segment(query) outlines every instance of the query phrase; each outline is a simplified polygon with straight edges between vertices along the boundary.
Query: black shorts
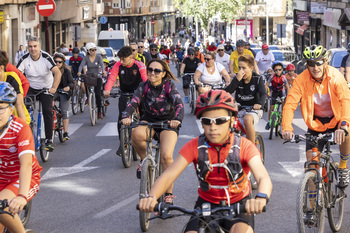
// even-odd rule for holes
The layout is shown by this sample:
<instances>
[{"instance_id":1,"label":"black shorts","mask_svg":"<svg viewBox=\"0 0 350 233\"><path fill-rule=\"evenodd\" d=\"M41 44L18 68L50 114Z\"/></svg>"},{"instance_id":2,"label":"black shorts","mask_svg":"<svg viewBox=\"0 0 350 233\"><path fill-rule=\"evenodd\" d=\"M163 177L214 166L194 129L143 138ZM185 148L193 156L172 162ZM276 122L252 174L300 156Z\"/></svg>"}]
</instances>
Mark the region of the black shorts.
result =
<instances>
[{"instance_id":1,"label":"black shorts","mask_svg":"<svg viewBox=\"0 0 350 233\"><path fill-rule=\"evenodd\" d=\"M184 89L188 89L191 81L191 76L189 75L185 75L187 76L183 76L182 80L183 78L183 87Z\"/></svg>"},{"instance_id":2,"label":"black shorts","mask_svg":"<svg viewBox=\"0 0 350 233\"><path fill-rule=\"evenodd\" d=\"M270 101L271 106L275 105L277 101L276 100L279 96L281 99L284 95L283 91L273 91L271 95L271 97L272 97Z\"/></svg>"},{"instance_id":3,"label":"black shorts","mask_svg":"<svg viewBox=\"0 0 350 233\"><path fill-rule=\"evenodd\" d=\"M230 221L231 220L221 219L216 221L221 227L225 229L225 232L229 232L233 225L237 223L242 222L246 223L254 229L254 215L249 216L243 213L240 213L235 219ZM199 221L198 218L192 217L191 217L188 223L184 232L191 231L198 231L198 225ZM198 198L194 208L198 208L197 207L201 208L202 204L209 202L199 197ZM219 204L215 204L211 203L211 209L213 209L220 206ZM246 200L250 198L250 196L249 196L238 202L242 204L246 202ZM206 222L209 222L214 219L210 218L209 216L207 220L206 218Z\"/></svg>"},{"instance_id":4,"label":"black shorts","mask_svg":"<svg viewBox=\"0 0 350 233\"><path fill-rule=\"evenodd\" d=\"M319 132L312 130L308 128L307 132L314 136L316 136L321 133L330 133L335 131L338 127L337 126L331 129L327 129L327 130L323 132ZM323 124L329 123L333 118L333 117L328 118L321 117L317 117L315 116L316 120L317 119ZM318 145L318 150L321 152L323 149L327 142L325 141L320 141ZM306 151L311 150L313 146L307 140L306 143Z\"/></svg>"}]
</instances>

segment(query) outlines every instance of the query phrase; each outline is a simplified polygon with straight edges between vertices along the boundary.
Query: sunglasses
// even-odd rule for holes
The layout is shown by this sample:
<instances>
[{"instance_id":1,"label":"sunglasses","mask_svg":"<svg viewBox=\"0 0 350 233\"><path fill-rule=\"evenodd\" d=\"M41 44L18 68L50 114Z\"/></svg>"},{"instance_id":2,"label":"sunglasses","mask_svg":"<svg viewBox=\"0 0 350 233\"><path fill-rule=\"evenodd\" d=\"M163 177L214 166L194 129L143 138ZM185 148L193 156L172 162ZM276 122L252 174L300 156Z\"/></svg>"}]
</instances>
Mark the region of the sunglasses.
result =
<instances>
[{"instance_id":1,"label":"sunglasses","mask_svg":"<svg viewBox=\"0 0 350 233\"><path fill-rule=\"evenodd\" d=\"M138 46L138 48L144 48L144 46Z\"/></svg>"},{"instance_id":2,"label":"sunglasses","mask_svg":"<svg viewBox=\"0 0 350 233\"><path fill-rule=\"evenodd\" d=\"M55 61L53 62L58 63L60 64L64 62L62 61L55 60Z\"/></svg>"},{"instance_id":3,"label":"sunglasses","mask_svg":"<svg viewBox=\"0 0 350 233\"><path fill-rule=\"evenodd\" d=\"M133 52L137 51L137 49L132 49Z\"/></svg>"},{"instance_id":4,"label":"sunglasses","mask_svg":"<svg viewBox=\"0 0 350 233\"><path fill-rule=\"evenodd\" d=\"M96 51L96 49L90 49L90 51Z\"/></svg>"},{"instance_id":5,"label":"sunglasses","mask_svg":"<svg viewBox=\"0 0 350 233\"><path fill-rule=\"evenodd\" d=\"M0 114L4 114L7 108L11 106L9 105L6 107L0 108Z\"/></svg>"},{"instance_id":6,"label":"sunglasses","mask_svg":"<svg viewBox=\"0 0 350 233\"><path fill-rule=\"evenodd\" d=\"M210 58L204 58L205 61L210 61L212 59Z\"/></svg>"},{"instance_id":7,"label":"sunglasses","mask_svg":"<svg viewBox=\"0 0 350 233\"><path fill-rule=\"evenodd\" d=\"M194 56L196 54L189 54L189 56Z\"/></svg>"},{"instance_id":8,"label":"sunglasses","mask_svg":"<svg viewBox=\"0 0 350 233\"><path fill-rule=\"evenodd\" d=\"M150 73L154 72L157 76L158 75L163 72L165 72L163 70L159 69L157 69L147 68L148 73L152 74Z\"/></svg>"},{"instance_id":9,"label":"sunglasses","mask_svg":"<svg viewBox=\"0 0 350 233\"><path fill-rule=\"evenodd\" d=\"M200 120L203 125L212 125L210 124L215 123L217 125L221 125L227 122L231 117L229 116L220 116L222 117L211 118L205 117L201 117Z\"/></svg>"},{"instance_id":10,"label":"sunglasses","mask_svg":"<svg viewBox=\"0 0 350 233\"><path fill-rule=\"evenodd\" d=\"M220 52L221 51L225 51L222 49L217 50Z\"/></svg>"},{"instance_id":11,"label":"sunglasses","mask_svg":"<svg viewBox=\"0 0 350 233\"><path fill-rule=\"evenodd\" d=\"M277 71L282 71L284 69L274 69L275 73Z\"/></svg>"},{"instance_id":12,"label":"sunglasses","mask_svg":"<svg viewBox=\"0 0 350 233\"><path fill-rule=\"evenodd\" d=\"M151 51L157 51L159 49L151 49Z\"/></svg>"},{"instance_id":13,"label":"sunglasses","mask_svg":"<svg viewBox=\"0 0 350 233\"><path fill-rule=\"evenodd\" d=\"M326 60L322 60L318 61L307 61L307 65L310 67L315 67L316 65L319 66L323 65L325 61Z\"/></svg>"}]
</instances>

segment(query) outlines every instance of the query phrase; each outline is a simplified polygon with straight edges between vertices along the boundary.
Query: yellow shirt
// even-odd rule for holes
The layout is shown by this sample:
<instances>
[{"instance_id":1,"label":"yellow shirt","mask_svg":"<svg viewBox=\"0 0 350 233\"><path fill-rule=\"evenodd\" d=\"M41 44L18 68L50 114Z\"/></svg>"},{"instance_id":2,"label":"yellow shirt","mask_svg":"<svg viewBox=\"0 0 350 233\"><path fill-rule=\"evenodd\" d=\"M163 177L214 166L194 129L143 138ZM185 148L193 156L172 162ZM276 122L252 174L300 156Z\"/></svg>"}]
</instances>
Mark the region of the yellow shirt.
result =
<instances>
[{"instance_id":1,"label":"yellow shirt","mask_svg":"<svg viewBox=\"0 0 350 233\"><path fill-rule=\"evenodd\" d=\"M232 52L230 56L230 60L234 61L234 67L233 71L234 73L238 73L239 72L238 63L238 57L241 55L239 55L237 50L236 50ZM242 55L248 54L252 56L253 57L254 57L251 51L246 49L244 49L244 51Z\"/></svg>"}]
</instances>

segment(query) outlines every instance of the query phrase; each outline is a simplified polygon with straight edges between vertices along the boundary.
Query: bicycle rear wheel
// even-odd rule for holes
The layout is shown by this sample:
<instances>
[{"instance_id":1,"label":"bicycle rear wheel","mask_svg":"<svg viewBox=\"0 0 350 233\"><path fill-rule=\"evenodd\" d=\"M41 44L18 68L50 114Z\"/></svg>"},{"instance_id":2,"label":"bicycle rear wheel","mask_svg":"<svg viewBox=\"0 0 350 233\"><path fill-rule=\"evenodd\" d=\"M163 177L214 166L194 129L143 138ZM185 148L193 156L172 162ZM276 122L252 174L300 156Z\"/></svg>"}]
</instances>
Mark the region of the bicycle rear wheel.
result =
<instances>
[{"instance_id":1,"label":"bicycle rear wheel","mask_svg":"<svg viewBox=\"0 0 350 233\"><path fill-rule=\"evenodd\" d=\"M78 107L79 103L78 104L79 97L77 89L77 87L75 87L73 91L73 96L72 94L71 99L72 111L73 115L76 115L78 111Z\"/></svg>"},{"instance_id":2,"label":"bicycle rear wheel","mask_svg":"<svg viewBox=\"0 0 350 233\"><path fill-rule=\"evenodd\" d=\"M152 168L152 164L151 160L148 159L143 161L142 169L141 173L140 190L140 195L148 195L154 182L154 173L153 175L154 169ZM149 227L149 223L148 219L151 217L151 213L139 211L140 226L143 232L147 231Z\"/></svg>"},{"instance_id":3,"label":"bicycle rear wheel","mask_svg":"<svg viewBox=\"0 0 350 233\"><path fill-rule=\"evenodd\" d=\"M275 130L276 120L276 114L272 113L270 117L270 130L269 137L270 141L272 138L274 128Z\"/></svg>"},{"instance_id":4,"label":"bicycle rear wheel","mask_svg":"<svg viewBox=\"0 0 350 233\"><path fill-rule=\"evenodd\" d=\"M105 116L107 111L106 99L103 94L102 92L101 97L101 104L102 112L103 116Z\"/></svg>"},{"instance_id":5,"label":"bicycle rear wheel","mask_svg":"<svg viewBox=\"0 0 350 233\"><path fill-rule=\"evenodd\" d=\"M80 112L84 112L85 107L84 94L82 89L80 89L79 94L79 98L78 98L79 100Z\"/></svg>"},{"instance_id":6,"label":"bicycle rear wheel","mask_svg":"<svg viewBox=\"0 0 350 233\"><path fill-rule=\"evenodd\" d=\"M338 168L335 166L331 166L331 178L327 184L328 188L328 201L330 206L328 206L327 211L328 215L328 219L331 229L335 232L339 231L341 228L342 223L343 219L344 209L344 202L345 194L343 189L339 189L337 186L336 182L334 182L334 179L336 179L336 172L337 171L333 170Z\"/></svg>"},{"instance_id":7,"label":"bicycle rear wheel","mask_svg":"<svg viewBox=\"0 0 350 233\"><path fill-rule=\"evenodd\" d=\"M280 133L281 136L282 135L281 128L281 117L280 115L277 119L275 127L275 136L278 137Z\"/></svg>"},{"instance_id":8,"label":"bicycle rear wheel","mask_svg":"<svg viewBox=\"0 0 350 233\"><path fill-rule=\"evenodd\" d=\"M190 103L191 113L194 114L195 108L196 96L196 92L195 87L191 86L191 92L190 99L191 97Z\"/></svg>"},{"instance_id":9,"label":"bicycle rear wheel","mask_svg":"<svg viewBox=\"0 0 350 233\"><path fill-rule=\"evenodd\" d=\"M318 187L318 183L316 173L312 171L309 171L304 174L304 176L300 182L298 190L297 203L297 211L296 209L298 228L300 233L313 232L324 233L325 213L324 200L323 195L319 196L317 188L316 191L317 195L315 199L310 200L309 194L312 186L314 190L316 186ZM317 202L318 198L321 198L319 206Z\"/></svg>"},{"instance_id":10,"label":"bicycle rear wheel","mask_svg":"<svg viewBox=\"0 0 350 233\"><path fill-rule=\"evenodd\" d=\"M255 132L255 144L258 149L261 153L262 161L264 165L265 159L265 150L264 141L263 137L260 132Z\"/></svg>"},{"instance_id":11,"label":"bicycle rear wheel","mask_svg":"<svg viewBox=\"0 0 350 233\"><path fill-rule=\"evenodd\" d=\"M27 222L28 223L31 212L32 204L32 200L30 200L25 206L19 215L20 220L21 219L23 226L26 226Z\"/></svg>"},{"instance_id":12,"label":"bicycle rear wheel","mask_svg":"<svg viewBox=\"0 0 350 233\"><path fill-rule=\"evenodd\" d=\"M89 111L91 124L93 127L96 123L96 103L94 94L90 92L89 95Z\"/></svg>"},{"instance_id":13,"label":"bicycle rear wheel","mask_svg":"<svg viewBox=\"0 0 350 233\"><path fill-rule=\"evenodd\" d=\"M131 129L127 128L125 128L121 130L120 139L121 155L123 164L125 168L129 168L131 164L132 160L131 135L130 133Z\"/></svg>"}]
</instances>

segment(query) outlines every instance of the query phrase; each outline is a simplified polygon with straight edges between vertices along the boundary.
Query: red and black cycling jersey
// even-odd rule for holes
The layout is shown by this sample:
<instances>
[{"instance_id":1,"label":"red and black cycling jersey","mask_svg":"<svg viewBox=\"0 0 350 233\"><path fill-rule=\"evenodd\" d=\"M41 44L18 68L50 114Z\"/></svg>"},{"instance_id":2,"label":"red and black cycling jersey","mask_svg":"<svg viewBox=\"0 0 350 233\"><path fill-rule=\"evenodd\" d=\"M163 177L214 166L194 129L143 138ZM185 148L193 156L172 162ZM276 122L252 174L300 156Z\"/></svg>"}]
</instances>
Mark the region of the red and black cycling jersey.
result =
<instances>
[{"instance_id":1,"label":"red and black cycling jersey","mask_svg":"<svg viewBox=\"0 0 350 233\"><path fill-rule=\"evenodd\" d=\"M279 76L279 77L275 75L268 81L271 83L271 90L274 92L281 92L286 84L287 86L288 84L288 82L285 76L283 75Z\"/></svg>"},{"instance_id":2,"label":"red and black cycling jersey","mask_svg":"<svg viewBox=\"0 0 350 233\"><path fill-rule=\"evenodd\" d=\"M133 60L133 63L129 66L122 66L120 61L118 62L114 65L106 85L105 90L110 91L117 77L119 77L120 87L121 92L133 93L135 89L139 86L140 83L145 81L148 79L145 65L141 62L139 61Z\"/></svg>"}]
</instances>

